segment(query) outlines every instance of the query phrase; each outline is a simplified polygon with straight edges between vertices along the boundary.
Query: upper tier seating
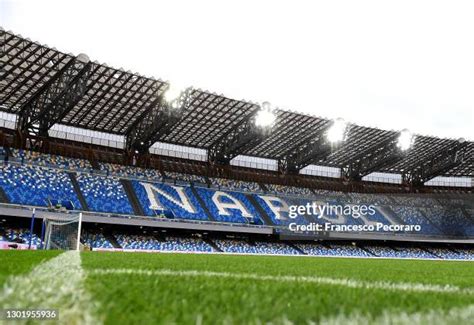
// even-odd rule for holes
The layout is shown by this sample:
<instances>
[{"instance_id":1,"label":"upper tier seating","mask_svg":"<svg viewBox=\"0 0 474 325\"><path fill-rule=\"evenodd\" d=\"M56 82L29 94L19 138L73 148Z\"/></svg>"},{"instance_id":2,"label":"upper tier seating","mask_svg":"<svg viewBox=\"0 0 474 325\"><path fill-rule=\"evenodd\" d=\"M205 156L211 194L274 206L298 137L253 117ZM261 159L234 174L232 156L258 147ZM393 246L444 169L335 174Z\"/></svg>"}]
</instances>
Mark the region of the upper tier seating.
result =
<instances>
[{"instance_id":1,"label":"upper tier seating","mask_svg":"<svg viewBox=\"0 0 474 325\"><path fill-rule=\"evenodd\" d=\"M48 206L48 199L69 200L73 203L76 209L81 209L82 207L77 196L67 173L56 169L50 169L37 166L33 166L9 164L5 164L1 166L0 175L0 185L3 189L11 203L17 204L39 206Z\"/></svg>"},{"instance_id":2,"label":"upper tier seating","mask_svg":"<svg viewBox=\"0 0 474 325\"><path fill-rule=\"evenodd\" d=\"M420 212L425 214L428 220L430 220L431 224L441 230L443 234L454 236L467 236L474 233L474 220L464 214L460 208L452 207L448 207L436 206L434 207L418 208Z\"/></svg>"},{"instance_id":3,"label":"upper tier seating","mask_svg":"<svg viewBox=\"0 0 474 325\"><path fill-rule=\"evenodd\" d=\"M37 165L47 167L54 167L62 169L92 171L92 166L88 160L74 158L70 158L61 156L41 153L34 151L19 149L12 149L12 161L16 161L21 163L25 163Z\"/></svg>"},{"instance_id":4,"label":"upper tier seating","mask_svg":"<svg viewBox=\"0 0 474 325\"><path fill-rule=\"evenodd\" d=\"M238 180L234 180L221 178L209 178L212 187L214 187L220 189L236 191L253 192L261 192L262 190L258 184L259 183L253 182L247 182Z\"/></svg>"},{"instance_id":5,"label":"upper tier seating","mask_svg":"<svg viewBox=\"0 0 474 325\"><path fill-rule=\"evenodd\" d=\"M263 225L265 220L270 224L282 226L292 223L302 224L330 222L344 224L361 224L371 222L414 224L421 225L421 235L430 235L464 237L474 236L474 213L467 197L460 196L450 201L445 198L424 195L420 196L331 192L324 190L311 190L304 188L276 185L262 185L263 193L257 183L237 181L219 178L209 178L212 188L198 187L192 188L189 184L205 183L209 180L202 176L170 172L166 175L173 177L177 185L162 182L162 175L156 170L110 164L100 164L101 173L93 172L90 164L87 160L66 158L60 156L48 155L30 151L12 150L13 156L12 161L3 165L0 171L0 186L5 194L1 196L5 202L22 205L47 206L49 200L71 201L76 210L85 209L81 204L79 198L81 193L90 210L99 212L130 215L141 212L134 199L133 193L128 197L119 177L132 178L133 189L146 216L164 215L170 218ZM340 205L371 204L378 205L376 215L358 219L353 216L326 215L322 218L298 215L297 219L290 219L286 210L288 205L302 205L314 200L320 204L331 203ZM69 171L78 172L77 179L79 190L74 188ZM153 188L145 189L143 184L152 184Z\"/></svg>"},{"instance_id":6,"label":"upper tier seating","mask_svg":"<svg viewBox=\"0 0 474 325\"><path fill-rule=\"evenodd\" d=\"M205 178L206 177L197 175L189 174L174 172L167 171L165 174L166 174L166 178L169 178L182 183L196 183L205 184L207 183Z\"/></svg>"},{"instance_id":7,"label":"upper tier seating","mask_svg":"<svg viewBox=\"0 0 474 325\"><path fill-rule=\"evenodd\" d=\"M421 234L436 234L436 235L440 234L440 230L433 226L433 224L424 216L420 210L414 207L404 206L391 206L391 208L400 219L406 224L417 225L421 225Z\"/></svg>"},{"instance_id":8,"label":"upper tier seating","mask_svg":"<svg viewBox=\"0 0 474 325\"><path fill-rule=\"evenodd\" d=\"M350 202L354 204L363 204L384 205L389 205L393 204L393 200L392 202L386 195L382 194L378 194L358 193L347 193L350 198Z\"/></svg>"},{"instance_id":9,"label":"upper tier seating","mask_svg":"<svg viewBox=\"0 0 474 325\"><path fill-rule=\"evenodd\" d=\"M104 174L109 175L120 177L141 179L148 180L158 181L162 181L162 176L158 170L141 168L142 167L125 166L116 164L106 163L99 163L100 169Z\"/></svg>"},{"instance_id":10,"label":"upper tier seating","mask_svg":"<svg viewBox=\"0 0 474 325\"><path fill-rule=\"evenodd\" d=\"M439 201L426 195L422 195L416 196L417 195L410 196L396 195L392 195L391 197L394 201L397 204L406 206L417 207L430 207L440 205Z\"/></svg>"},{"instance_id":11,"label":"upper tier seating","mask_svg":"<svg viewBox=\"0 0 474 325\"><path fill-rule=\"evenodd\" d=\"M78 174L77 180L81 190L90 209L94 211L110 213L129 214L133 214L133 210L121 183L116 179L111 177L107 177L88 174Z\"/></svg>"},{"instance_id":12,"label":"upper tier seating","mask_svg":"<svg viewBox=\"0 0 474 325\"><path fill-rule=\"evenodd\" d=\"M295 196L310 197L314 196L310 189L301 187L288 186L272 184L265 185L269 193L287 196L285 195Z\"/></svg>"}]
</instances>

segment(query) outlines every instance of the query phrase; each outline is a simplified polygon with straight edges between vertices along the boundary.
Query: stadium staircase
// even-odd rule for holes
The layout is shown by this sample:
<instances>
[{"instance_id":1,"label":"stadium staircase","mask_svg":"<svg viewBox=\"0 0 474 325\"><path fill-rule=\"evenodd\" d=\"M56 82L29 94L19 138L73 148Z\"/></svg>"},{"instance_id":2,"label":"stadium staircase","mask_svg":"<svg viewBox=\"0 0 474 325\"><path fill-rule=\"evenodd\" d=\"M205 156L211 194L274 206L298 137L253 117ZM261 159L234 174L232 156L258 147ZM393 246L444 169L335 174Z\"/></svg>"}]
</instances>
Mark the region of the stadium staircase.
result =
<instances>
[{"instance_id":1,"label":"stadium staircase","mask_svg":"<svg viewBox=\"0 0 474 325\"><path fill-rule=\"evenodd\" d=\"M67 173L70 179L73 186L75 192L81 204L83 212L84 211L89 211L89 207L83 195L77 180L75 172L69 172Z\"/></svg>"},{"instance_id":2,"label":"stadium staircase","mask_svg":"<svg viewBox=\"0 0 474 325\"><path fill-rule=\"evenodd\" d=\"M392 202L393 205L398 205L398 202L390 195L385 195L386 198L388 198L388 200Z\"/></svg>"},{"instance_id":3,"label":"stadium staircase","mask_svg":"<svg viewBox=\"0 0 474 325\"><path fill-rule=\"evenodd\" d=\"M423 251L427 252L432 255L436 257L436 258L440 258L443 259L443 257L441 257L441 256L437 254L433 251L427 248L425 248L421 246L420 245L420 249L425 250Z\"/></svg>"},{"instance_id":4,"label":"stadium staircase","mask_svg":"<svg viewBox=\"0 0 474 325\"><path fill-rule=\"evenodd\" d=\"M120 182L122 185L128 198L133 210L135 215L142 216L146 215L137 197L130 180L124 179L120 179Z\"/></svg>"},{"instance_id":5,"label":"stadium staircase","mask_svg":"<svg viewBox=\"0 0 474 325\"><path fill-rule=\"evenodd\" d=\"M216 221L214 217L212 215L204 201L199 194L193 185L191 185L190 188L193 194L203 209L205 213L209 220L214 221Z\"/></svg>"},{"instance_id":6,"label":"stadium staircase","mask_svg":"<svg viewBox=\"0 0 474 325\"><path fill-rule=\"evenodd\" d=\"M259 182L258 184L264 192L268 192L268 189L264 184Z\"/></svg>"},{"instance_id":7,"label":"stadium staircase","mask_svg":"<svg viewBox=\"0 0 474 325\"><path fill-rule=\"evenodd\" d=\"M310 192L314 195L318 195L318 193L314 190L316 189L309 188Z\"/></svg>"},{"instance_id":8,"label":"stadium staircase","mask_svg":"<svg viewBox=\"0 0 474 325\"><path fill-rule=\"evenodd\" d=\"M301 249L297 246L290 242L284 242L286 245L292 248L297 251L302 255L309 255L306 253Z\"/></svg>"},{"instance_id":9,"label":"stadium staircase","mask_svg":"<svg viewBox=\"0 0 474 325\"><path fill-rule=\"evenodd\" d=\"M205 184L206 184L208 188L212 188L212 186L213 186L211 181L207 176L203 175L201 176L203 176L205 180Z\"/></svg>"},{"instance_id":10,"label":"stadium staircase","mask_svg":"<svg viewBox=\"0 0 474 325\"><path fill-rule=\"evenodd\" d=\"M396 214L391 208L390 206L379 206L379 211L385 216L393 220L399 224L404 224L404 223Z\"/></svg>"},{"instance_id":11,"label":"stadium staircase","mask_svg":"<svg viewBox=\"0 0 474 325\"><path fill-rule=\"evenodd\" d=\"M371 255L376 257L380 257L380 256L376 254L376 253L369 249L364 247L359 247L362 248L367 252L371 254Z\"/></svg>"},{"instance_id":12,"label":"stadium staircase","mask_svg":"<svg viewBox=\"0 0 474 325\"><path fill-rule=\"evenodd\" d=\"M202 238L204 242L205 242L211 246L215 251L219 252L223 252L211 239L207 238Z\"/></svg>"},{"instance_id":13,"label":"stadium staircase","mask_svg":"<svg viewBox=\"0 0 474 325\"><path fill-rule=\"evenodd\" d=\"M10 201L8 197L2 187L0 187L0 202L3 203L10 203Z\"/></svg>"},{"instance_id":14,"label":"stadium staircase","mask_svg":"<svg viewBox=\"0 0 474 325\"><path fill-rule=\"evenodd\" d=\"M466 219L471 221L474 222L474 217L470 215L466 208L463 206L461 206L460 209L462 213L465 217Z\"/></svg>"},{"instance_id":15,"label":"stadium staircase","mask_svg":"<svg viewBox=\"0 0 474 325\"><path fill-rule=\"evenodd\" d=\"M157 241L162 242L166 242L166 236L162 235L162 233L153 233L153 239L154 237Z\"/></svg>"},{"instance_id":16,"label":"stadium staircase","mask_svg":"<svg viewBox=\"0 0 474 325\"><path fill-rule=\"evenodd\" d=\"M92 154L92 159L88 159L93 169L98 170L100 170L100 164L98 163L99 159L96 156L94 152Z\"/></svg>"},{"instance_id":17,"label":"stadium staircase","mask_svg":"<svg viewBox=\"0 0 474 325\"><path fill-rule=\"evenodd\" d=\"M0 227L0 236L4 236L2 237L6 238L8 237L5 230L1 225Z\"/></svg>"},{"instance_id":18,"label":"stadium staircase","mask_svg":"<svg viewBox=\"0 0 474 325\"><path fill-rule=\"evenodd\" d=\"M422 210L424 209L418 209L418 210L423 218L425 218L431 226L440 232L440 234L444 234L445 232L444 230L439 227L437 223L432 221L430 217Z\"/></svg>"},{"instance_id":19,"label":"stadium staircase","mask_svg":"<svg viewBox=\"0 0 474 325\"><path fill-rule=\"evenodd\" d=\"M108 232L104 233L104 237L111 243L114 248L122 248L122 247L118 242L114 236L110 233L106 233Z\"/></svg>"},{"instance_id":20,"label":"stadium staircase","mask_svg":"<svg viewBox=\"0 0 474 325\"><path fill-rule=\"evenodd\" d=\"M5 154L4 161L4 162L8 162L10 157L12 156L12 153L10 147L4 147Z\"/></svg>"},{"instance_id":21,"label":"stadium staircase","mask_svg":"<svg viewBox=\"0 0 474 325\"><path fill-rule=\"evenodd\" d=\"M365 247L357 245L356 247L357 247L366 252L372 256L377 256L377 255L368 249L365 248Z\"/></svg>"},{"instance_id":22,"label":"stadium staircase","mask_svg":"<svg viewBox=\"0 0 474 325\"><path fill-rule=\"evenodd\" d=\"M260 215L264 223L264 224L272 226L274 225L270 217L266 212L255 199L251 194L245 194L245 195L248 200L255 208Z\"/></svg>"},{"instance_id":23,"label":"stadium staircase","mask_svg":"<svg viewBox=\"0 0 474 325\"><path fill-rule=\"evenodd\" d=\"M447 247L448 250L457 254L461 254L459 253L461 252L451 247Z\"/></svg>"}]
</instances>

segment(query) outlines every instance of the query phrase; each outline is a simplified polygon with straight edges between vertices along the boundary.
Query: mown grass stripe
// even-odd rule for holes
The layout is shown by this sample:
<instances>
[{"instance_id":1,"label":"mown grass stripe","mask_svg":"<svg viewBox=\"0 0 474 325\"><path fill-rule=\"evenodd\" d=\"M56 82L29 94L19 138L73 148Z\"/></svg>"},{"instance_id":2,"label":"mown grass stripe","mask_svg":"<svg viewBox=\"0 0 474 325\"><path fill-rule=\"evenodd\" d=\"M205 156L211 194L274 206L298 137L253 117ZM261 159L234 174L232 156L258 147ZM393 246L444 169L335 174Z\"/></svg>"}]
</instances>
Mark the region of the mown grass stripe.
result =
<instances>
[{"instance_id":1,"label":"mown grass stripe","mask_svg":"<svg viewBox=\"0 0 474 325\"><path fill-rule=\"evenodd\" d=\"M435 285L419 283L399 283L380 281L368 282L351 279L308 276L292 276L286 275L282 276L262 275L243 273L215 272L209 271L187 270L178 270L164 269L156 270L134 269L94 269L87 272L92 275L118 275L123 274L127 275L148 276L169 276L192 277L215 277L228 278L242 280L270 281L283 282L296 282L340 286L351 288L364 289L371 289L397 291L442 293L472 295L474 294L474 288L461 288L457 286L449 285Z\"/></svg>"}]
</instances>

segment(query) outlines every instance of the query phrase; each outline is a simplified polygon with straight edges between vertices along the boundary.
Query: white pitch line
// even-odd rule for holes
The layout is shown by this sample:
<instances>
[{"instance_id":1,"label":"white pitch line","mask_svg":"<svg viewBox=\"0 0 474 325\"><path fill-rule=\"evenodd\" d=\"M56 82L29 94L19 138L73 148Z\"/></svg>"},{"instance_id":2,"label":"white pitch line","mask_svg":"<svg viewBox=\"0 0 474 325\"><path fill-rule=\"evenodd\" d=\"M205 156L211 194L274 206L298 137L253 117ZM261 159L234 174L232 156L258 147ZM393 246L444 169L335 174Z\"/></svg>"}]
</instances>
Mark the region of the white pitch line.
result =
<instances>
[{"instance_id":1,"label":"white pitch line","mask_svg":"<svg viewBox=\"0 0 474 325\"><path fill-rule=\"evenodd\" d=\"M350 288L389 290L393 291L424 292L474 295L474 288L462 288L457 286L447 285L440 285L417 283L400 283L381 281L372 281L370 282L351 279L308 276L285 276L259 275L247 273L214 272L210 271L186 270L179 270L161 269L155 270L133 269L93 269L87 273L94 275L110 275L117 274L149 276L171 276L194 277L217 277L244 280L269 281L282 282L310 283L326 285L342 286Z\"/></svg>"},{"instance_id":2,"label":"white pitch line","mask_svg":"<svg viewBox=\"0 0 474 325\"><path fill-rule=\"evenodd\" d=\"M69 251L38 265L28 274L15 276L10 277L6 282L3 289L0 293L0 306L5 309L11 308L26 309L58 309L59 319L54 323L63 324L101 324L102 322L95 317L95 311L97 307L93 302L93 300L85 289L85 273L81 265L81 260L79 252L75 251Z\"/></svg>"}]
</instances>

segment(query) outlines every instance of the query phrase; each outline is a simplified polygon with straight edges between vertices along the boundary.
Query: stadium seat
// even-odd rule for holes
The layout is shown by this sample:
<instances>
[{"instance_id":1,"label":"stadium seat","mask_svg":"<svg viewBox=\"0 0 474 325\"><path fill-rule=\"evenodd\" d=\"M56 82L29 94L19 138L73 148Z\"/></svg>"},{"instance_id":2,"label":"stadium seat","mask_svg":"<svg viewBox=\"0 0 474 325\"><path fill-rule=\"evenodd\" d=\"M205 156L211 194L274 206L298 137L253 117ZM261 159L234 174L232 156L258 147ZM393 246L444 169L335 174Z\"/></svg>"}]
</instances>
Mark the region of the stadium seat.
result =
<instances>
[{"instance_id":1,"label":"stadium seat","mask_svg":"<svg viewBox=\"0 0 474 325\"><path fill-rule=\"evenodd\" d=\"M77 176L78 183L88 205L91 210L99 212L125 214L133 214L133 210L121 183L115 178L82 173Z\"/></svg>"},{"instance_id":2,"label":"stadium seat","mask_svg":"<svg viewBox=\"0 0 474 325\"><path fill-rule=\"evenodd\" d=\"M77 209L81 209L82 207L71 183L69 176L65 172L55 169L36 166L5 164L1 167L0 178L0 185L3 189L11 203L17 204L37 206L48 206L48 199L67 200L71 201Z\"/></svg>"}]
</instances>

